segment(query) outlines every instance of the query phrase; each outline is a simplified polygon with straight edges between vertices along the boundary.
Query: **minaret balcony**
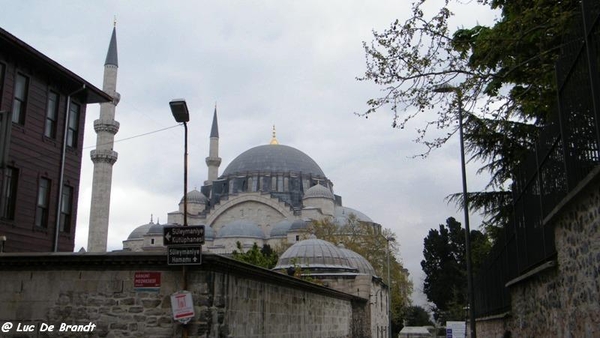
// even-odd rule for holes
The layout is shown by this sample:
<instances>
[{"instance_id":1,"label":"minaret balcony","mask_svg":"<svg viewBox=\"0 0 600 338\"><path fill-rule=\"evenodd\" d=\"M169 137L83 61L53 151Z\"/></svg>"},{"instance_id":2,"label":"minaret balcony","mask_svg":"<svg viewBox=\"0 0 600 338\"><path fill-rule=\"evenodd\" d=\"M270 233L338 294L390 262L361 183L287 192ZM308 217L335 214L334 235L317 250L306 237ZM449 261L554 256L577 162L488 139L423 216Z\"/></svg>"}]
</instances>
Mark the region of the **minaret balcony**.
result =
<instances>
[{"instance_id":1,"label":"minaret balcony","mask_svg":"<svg viewBox=\"0 0 600 338\"><path fill-rule=\"evenodd\" d=\"M118 153L112 150L92 150L90 153L91 158L94 163L100 163L98 162L113 164L117 161L118 157Z\"/></svg>"},{"instance_id":2,"label":"minaret balcony","mask_svg":"<svg viewBox=\"0 0 600 338\"><path fill-rule=\"evenodd\" d=\"M207 157L205 160L207 165L210 166L220 166L221 162L222 159L219 157Z\"/></svg>"},{"instance_id":3,"label":"minaret balcony","mask_svg":"<svg viewBox=\"0 0 600 338\"><path fill-rule=\"evenodd\" d=\"M118 132L120 126L119 122L112 120L99 120L99 119L94 121L94 129L96 133L103 132L108 132L114 135Z\"/></svg>"}]
</instances>

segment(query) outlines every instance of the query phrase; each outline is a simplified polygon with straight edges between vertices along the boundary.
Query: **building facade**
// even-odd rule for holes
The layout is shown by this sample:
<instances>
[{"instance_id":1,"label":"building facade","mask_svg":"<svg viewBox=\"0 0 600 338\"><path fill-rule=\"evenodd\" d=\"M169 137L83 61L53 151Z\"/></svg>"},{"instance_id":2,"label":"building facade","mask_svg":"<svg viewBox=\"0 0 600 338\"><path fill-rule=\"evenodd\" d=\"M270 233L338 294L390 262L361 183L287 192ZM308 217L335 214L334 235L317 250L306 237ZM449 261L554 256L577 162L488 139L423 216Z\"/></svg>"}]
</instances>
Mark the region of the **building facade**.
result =
<instances>
[{"instance_id":1,"label":"building facade","mask_svg":"<svg viewBox=\"0 0 600 338\"><path fill-rule=\"evenodd\" d=\"M73 251L81 166L86 104L110 101L112 98L88 82L6 31L0 28L0 226L0 238L5 252L28 251Z\"/></svg>"}]
</instances>

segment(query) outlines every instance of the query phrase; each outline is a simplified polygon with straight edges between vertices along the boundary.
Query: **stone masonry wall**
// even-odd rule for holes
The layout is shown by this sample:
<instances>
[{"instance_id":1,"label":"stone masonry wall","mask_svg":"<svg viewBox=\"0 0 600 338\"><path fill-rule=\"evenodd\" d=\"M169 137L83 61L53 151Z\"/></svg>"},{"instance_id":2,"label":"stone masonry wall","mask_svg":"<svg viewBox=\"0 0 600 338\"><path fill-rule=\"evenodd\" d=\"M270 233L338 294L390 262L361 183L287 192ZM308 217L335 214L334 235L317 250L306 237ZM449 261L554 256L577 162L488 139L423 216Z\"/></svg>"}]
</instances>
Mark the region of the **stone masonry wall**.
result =
<instances>
[{"instance_id":1,"label":"stone masonry wall","mask_svg":"<svg viewBox=\"0 0 600 338\"><path fill-rule=\"evenodd\" d=\"M596 179L574 197L547 226L554 227L557 252L556 266L545 270L511 287L511 311L508 317L491 321L481 321L477 323L478 335L485 337L501 337L505 331L510 331L513 337L556 337L573 338L584 337L589 338L600 337L600 179Z\"/></svg>"},{"instance_id":2,"label":"stone masonry wall","mask_svg":"<svg viewBox=\"0 0 600 338\"><path fill-rule=\"evenodd\" d=\"M133 255L111 256L109 262L96 256L77 254L41 257L10 255L0 255L0 325L10 322L16 326L7 333L1 333L2 337L76 337L82 333L56 333L61 324L96 324L94 331L85 337L139 337L152 338L181 336L183 326L172 319L170 296L184 285L182 267L167 266L165 254ZM369 331L357 327L352 317L365 312L367 302L350 295L217 256L206 255L209 261L200 267L189 267L187 273L188 290L193 294L195 316L187 326L189 337L215 338L226 337L300 337L368 337L352 333ZM160 287L154 291L135 289L133 279L136 271L160 272L161 278ZM17 325L34 324L37 332L19 335L15 330ZM38 332L42 324L55 325L55 332ZM23 266L20 261L38 262L45 267ZM144 264L136 263L137 257L144 257ZM96 261L85 266L86 257Z\"/></svg>"}]
</instances>

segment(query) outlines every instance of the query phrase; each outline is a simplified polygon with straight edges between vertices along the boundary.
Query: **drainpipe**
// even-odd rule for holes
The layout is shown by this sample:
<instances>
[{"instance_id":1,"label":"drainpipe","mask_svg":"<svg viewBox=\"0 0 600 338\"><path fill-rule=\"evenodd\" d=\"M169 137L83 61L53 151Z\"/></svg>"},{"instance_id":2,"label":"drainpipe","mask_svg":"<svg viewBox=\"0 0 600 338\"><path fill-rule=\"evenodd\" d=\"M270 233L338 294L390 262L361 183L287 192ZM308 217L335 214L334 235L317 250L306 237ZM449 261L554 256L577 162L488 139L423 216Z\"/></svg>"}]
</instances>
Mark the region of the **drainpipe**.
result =
<instances>
[{"instance_id":1,"label":"drainpipe","mask_svg":"<svg viewBox=\"0 0 600 338\"><path fill-rule=\"evenodd\" d=\"M66 106L65 123L64 121L63 137L60 166L59 180L58 197L58 201L56 211L55 231L54 246L53 251L58 253L58 244L60 228L60 218L62 203L62 197L64 178L65 164L66 158L67 134L68 125L70 117L70 109L71 97L77 94L86 89L86 85L83 84L82 88L78 89L71 93L67 97Z\"/></svg>"}]
</instances>

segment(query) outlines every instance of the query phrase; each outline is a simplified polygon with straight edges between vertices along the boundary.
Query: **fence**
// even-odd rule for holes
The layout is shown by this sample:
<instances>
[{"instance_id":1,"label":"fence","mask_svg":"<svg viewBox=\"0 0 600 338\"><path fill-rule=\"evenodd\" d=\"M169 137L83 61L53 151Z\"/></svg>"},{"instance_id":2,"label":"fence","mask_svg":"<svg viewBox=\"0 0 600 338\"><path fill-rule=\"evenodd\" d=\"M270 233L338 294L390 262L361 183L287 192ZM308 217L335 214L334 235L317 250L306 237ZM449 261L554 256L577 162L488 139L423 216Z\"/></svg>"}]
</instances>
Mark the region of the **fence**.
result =
<instances>
[{"instance_id":1,"label":"fence","mask_svg":"<svg viewBox=\"0 0 600 338\"><path fill-rule=\"evenodd\" d=\"M545 126L535 147L515 172L512 188L513 196L513 222L505 227L503 236L497 241L484 266L475 279L475 314L478 318L502 313L510 309L510 297L506 283L554 257L556 253L553 228L545 224L544 219L549 216L565 196L581 182L600 161L600 2L596 0L581 0L581 12L574 20L574 29L564 38L560 58L556 65L556 76L558 104L558 119Z\"/></svg>"}]
</instances>

